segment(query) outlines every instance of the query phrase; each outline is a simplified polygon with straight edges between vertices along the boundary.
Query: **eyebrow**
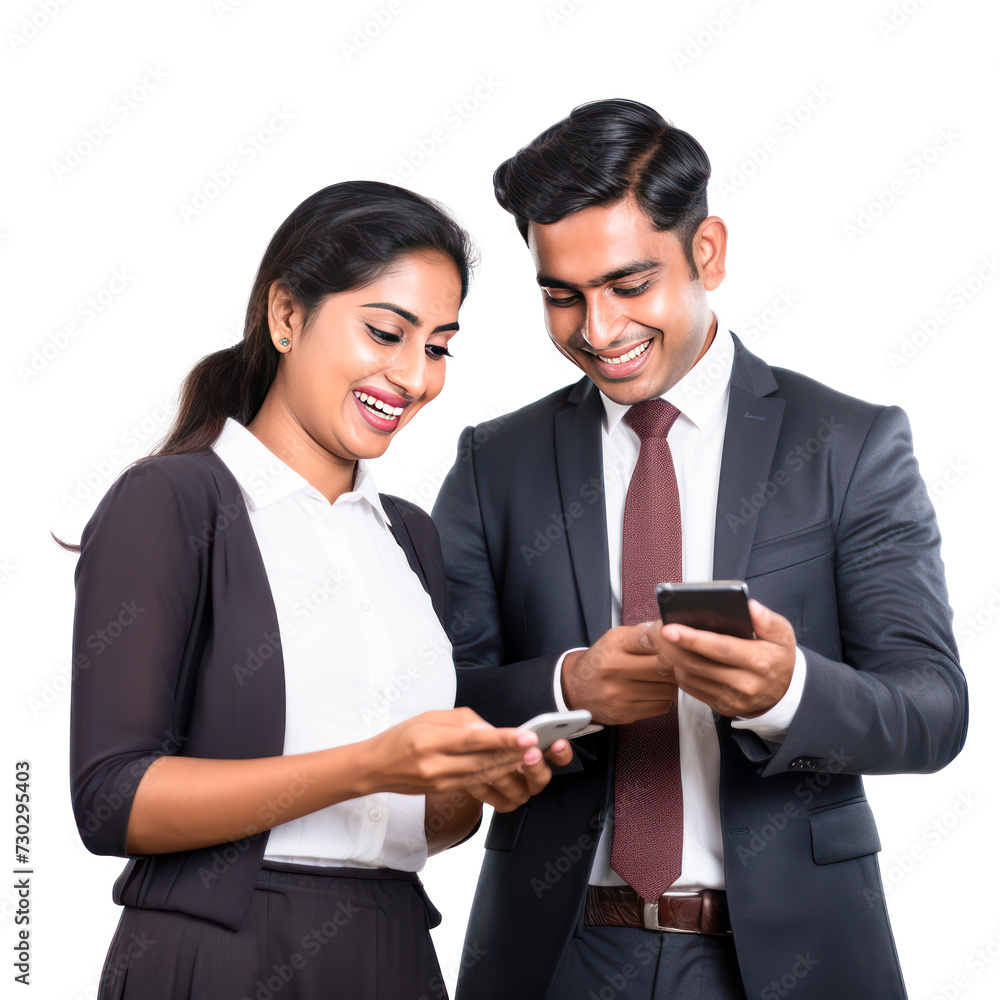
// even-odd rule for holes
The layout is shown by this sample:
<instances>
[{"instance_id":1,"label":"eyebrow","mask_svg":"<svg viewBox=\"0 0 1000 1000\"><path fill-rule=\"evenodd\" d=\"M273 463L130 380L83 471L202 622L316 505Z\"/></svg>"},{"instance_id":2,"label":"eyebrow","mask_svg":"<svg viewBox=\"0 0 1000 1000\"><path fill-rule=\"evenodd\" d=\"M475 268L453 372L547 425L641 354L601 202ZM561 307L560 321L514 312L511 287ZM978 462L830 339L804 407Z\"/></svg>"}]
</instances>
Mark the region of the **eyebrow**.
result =
<instances>
[{"instance_id":1,"label":"eyebrow","mask_svg":"<svg viewBox=\"0 0 1000 1000\"><path fill-rule=\"evenodd\" d=\"M635 261L605 273L585 283L587 287L595 287L661 266L662 261L651 259ZM556 277L543 274L537 274L536 279L539 286L546 287L573 289L578 287Z\"/></svg>"},{"instance_id":2,"label":"eyebrow","mask_svg":"<svg viewBox=\"0 0 1000 1000\"><path fill-rule=\"evenodd\" d=\"M415 327L420 327L423 323L415 314L395 304L385 302L363 304L363 307L378 308L389 310L397 314ZM432 333L453 331L457 331L459 327L458 321L436 327L431 331Z\"/></svg>"}]
</instances>

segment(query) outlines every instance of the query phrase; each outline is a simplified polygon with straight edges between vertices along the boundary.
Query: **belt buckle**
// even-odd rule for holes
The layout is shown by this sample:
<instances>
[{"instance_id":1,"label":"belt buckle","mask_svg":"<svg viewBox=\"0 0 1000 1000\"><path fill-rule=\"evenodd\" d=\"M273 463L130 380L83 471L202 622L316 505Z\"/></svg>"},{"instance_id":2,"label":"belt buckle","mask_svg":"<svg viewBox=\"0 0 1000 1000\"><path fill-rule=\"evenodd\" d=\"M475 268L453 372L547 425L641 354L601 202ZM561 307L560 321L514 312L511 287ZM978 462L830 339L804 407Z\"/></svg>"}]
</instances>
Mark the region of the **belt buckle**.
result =
<instances>
[{"instance_id":1,"label":"belt buckle","mask_svg":"<svg viewBox=\"0 0 1000 1000\"><path fill-rule=\"evenodd\" d=\"M663 926L659 924L659 903L661 898L665 897L688 898L702 898L701 891L696 890L680 891L667 891L655 900L649 901L641 899L643 923L645 929L663 932L684 933L698 933L698 931L672 927Z\"/></svg>"}]
</instances>

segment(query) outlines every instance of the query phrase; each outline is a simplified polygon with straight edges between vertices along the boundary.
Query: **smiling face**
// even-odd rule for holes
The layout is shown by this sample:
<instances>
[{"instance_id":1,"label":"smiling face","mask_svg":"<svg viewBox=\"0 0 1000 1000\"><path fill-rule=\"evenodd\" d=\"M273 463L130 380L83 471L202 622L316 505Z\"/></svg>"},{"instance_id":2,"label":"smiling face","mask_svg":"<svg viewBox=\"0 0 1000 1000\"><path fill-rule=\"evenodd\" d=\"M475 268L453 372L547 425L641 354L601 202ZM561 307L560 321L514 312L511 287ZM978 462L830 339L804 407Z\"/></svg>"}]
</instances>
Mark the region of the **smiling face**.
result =
<instances>
[{"instance_id":1,"label":"smiling face","mask_svg":"<svg viewBox=\"0 0 1000 1000\"><path fill-rule=\"evenodd\" d=\"M528 238L542 292L548 332L556 347L595 382L611 399L627 405L662 395L686 374L711 343L715 323L705 294L719 285L725 274L726 227L720 218L711 216L702 221L694 235L693 246L699 277L692 279L681 242L672 231L657 231L644 211L629 197L612 204L583 208L552 224L529 223Z\"/></svg>"},{"instance_id":2,"label":"smiling face","mask_svg":"<svg viewBox=\"0 0 1000 1000\"><path fill-rule=\"evenodd\" d=\"M395 433L442 390L449 342L456 331L462 283L453 260L430 250L401 257L388 270L367 285L327 296L304 327L302 310L282 283L274 282L269 293L268 319L272 340L282 357L275 380L258 415L248 426L276 453L313 482L306 469L331 462L353 472L354 461L381 456Z\"/></svg>"}]
</instances>

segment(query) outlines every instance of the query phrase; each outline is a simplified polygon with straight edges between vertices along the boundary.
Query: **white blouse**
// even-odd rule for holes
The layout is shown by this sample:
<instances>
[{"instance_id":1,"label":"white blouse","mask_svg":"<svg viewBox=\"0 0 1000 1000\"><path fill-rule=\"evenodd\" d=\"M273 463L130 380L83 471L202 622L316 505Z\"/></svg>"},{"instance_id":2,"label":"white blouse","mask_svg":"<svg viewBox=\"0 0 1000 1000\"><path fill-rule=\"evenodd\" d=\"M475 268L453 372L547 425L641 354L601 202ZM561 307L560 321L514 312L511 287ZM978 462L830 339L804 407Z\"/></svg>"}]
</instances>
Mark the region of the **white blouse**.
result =
<instances>
[{"instance_id":1,"label":"white blouse","mask_svg":"<svg viewBox=\"0 0 1000 1000\"><path fill-rule=\"evenodd\" d=\"M284 755L298 754L363 740L421 712L454 707L456 680L451 645L435 613L431 601L392 534L369 468L359 460L353 490L338 497L333 503L275 455L246 428L230 416L213 447L239 483L265 567L277 615L284 669L286 698ZM420 871L427 857L424 829L424 796L380 793L339 803L271 828L264 859L315 865L340 865Z\"/></svg>"}]
</instances>

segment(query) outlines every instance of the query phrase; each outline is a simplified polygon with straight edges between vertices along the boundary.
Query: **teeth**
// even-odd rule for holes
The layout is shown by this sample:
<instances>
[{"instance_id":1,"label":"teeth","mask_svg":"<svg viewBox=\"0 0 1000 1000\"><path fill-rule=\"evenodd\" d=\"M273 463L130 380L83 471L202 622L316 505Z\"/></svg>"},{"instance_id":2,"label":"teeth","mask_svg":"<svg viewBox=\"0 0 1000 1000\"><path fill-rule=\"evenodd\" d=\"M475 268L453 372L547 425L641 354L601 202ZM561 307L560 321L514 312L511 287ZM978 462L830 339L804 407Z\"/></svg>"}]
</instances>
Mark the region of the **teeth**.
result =
<instances>
[{"instance_id":1,"label":"teeth","mask_svg":"<svg viewBox=\"0 0 1000 1000\"><path fill-rule=\"evenodd\" d=\"M637 347L624 354L613 358L601 357L601 360L605 363L617 365L633 359L646 350L651 342L651 340L645 342Z\"/></svg>"},{"instance_id":2,"label":"teeth","mask_svg":"<svg viewBox=\"0 0 1000 1000\"><path fill-rule=\"evenodd\" d=\"M367 408L381 419L390 420L395 420L403 413L404 407L393 407L373 395L355 391L354 394Z\"/></svg>"},{"instance_id":3,"label":"teeth","mask_svg":"<svg viewBox=\"0 0 1000 1000\"><path fill-rule=\"evenodd\" d=\"M398 415L391 415L380 410L376 409L369 404L365 404L368 409L381 419L388 420L394 420L398 419Z\"/></svg>"}]
</instances>

